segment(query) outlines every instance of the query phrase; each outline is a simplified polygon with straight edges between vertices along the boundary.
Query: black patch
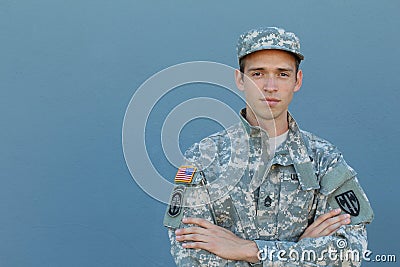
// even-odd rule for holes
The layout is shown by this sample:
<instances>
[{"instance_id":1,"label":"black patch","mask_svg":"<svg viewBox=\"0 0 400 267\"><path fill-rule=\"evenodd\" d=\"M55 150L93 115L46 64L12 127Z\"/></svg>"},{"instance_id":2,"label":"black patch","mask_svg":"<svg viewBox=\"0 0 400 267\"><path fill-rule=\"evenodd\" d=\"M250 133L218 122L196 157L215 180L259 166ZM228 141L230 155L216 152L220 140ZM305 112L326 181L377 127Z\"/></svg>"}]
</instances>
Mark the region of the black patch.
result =
<instances>
[{"instance_id":1,"label":"black patch","mask_svg":"<svg viewBox=\"0 0 400 267\"><path fill-rule=\"evenodd\" d=\"M270 196L268 196L265 198L264 205L266 207L270 207L272 203L272 200Z\"/></svg>"},{"instance_id":2,"label":"black patch","mask_svg":"<svg viewBox=\"0 0 400 267\"><path fill-rule=\"evenodd\" d=\"M184 191L182 187L176 187L174 190L173 194L172 194L169 206L168 213L169 216L174 217L178 216L181 212L182 211L183 197L183 191Z\"/></svg>"},{"instance_id":3,"label":"black patch","mask_svg":"<svg viewBox=\"0 0 400 267\"><path fill-rule=\"evenodd\" d=\"M298 179L298 174L296 173L292 173L291 176L291 180L297 181Z\"/></svg>"},{"instance_id":4,"label":"black patch","mask_svg":"<svg viewBox=\"0 0 400 267\"><path fill-rule=\"evenodd\" d=\"M349 214L353 216L358 216L360 211L360 204L355 194L352 190L343 193L339 195L335 196L335 198L338 204L342 210Z\"/></svg>"}]
</instances>

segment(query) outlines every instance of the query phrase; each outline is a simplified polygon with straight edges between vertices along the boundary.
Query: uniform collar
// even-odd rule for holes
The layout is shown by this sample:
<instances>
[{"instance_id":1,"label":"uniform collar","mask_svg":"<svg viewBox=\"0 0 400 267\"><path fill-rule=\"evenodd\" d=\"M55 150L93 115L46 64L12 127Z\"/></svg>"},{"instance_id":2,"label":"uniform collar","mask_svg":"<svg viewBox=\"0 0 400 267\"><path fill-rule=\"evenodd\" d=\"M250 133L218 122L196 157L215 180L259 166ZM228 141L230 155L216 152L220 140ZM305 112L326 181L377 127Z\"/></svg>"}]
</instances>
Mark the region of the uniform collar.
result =
<instances>
[{"instance_id":1,"label":"uniform collar","mask_svg":"<svg viewBox=\"0 0 400 267\"><path fill-rule=\"evenodd\" d=\"M303 190L319 189L319 184L313 166L312 159L309 155L306 143L299 127L292 115L288 111L288 123L289 131L287 140L278 148L273 159L273 163L277 163L281 165L288 165L286 164L280 164L279 158L283 159L286 158L286 163L293 164L298 175L300 184ZM246 119L246 110L245 108L240 111L240 118L245 129L251 138L252 137L260 136L262 132L266 134L266 131L258 126L252 126ZM291 160L287 161L288 157L283 156L287 154Z\"/></svg>"},{"instance_id":2,"label":"uniform collar","mask_svg":"<svg viewBox=\"0 0 400 267\"><path fill-rule=\"evenodd\" d=\"M240 117L242 124L244 127L247 133L250 137L259 137L262 132L266 134L268 136L267 132L259 126L253 126L247 121L246 116L246 108L243 108L240 112Z\"/></svg>"},{"instance_id":3,"label":"uniform collar","mask_svg":"<svg viewBox=\"0 0 400 267\"><path fill-rule=\"evenodd\" d=\"M302 133L297 123L294 119L290 113L288 113L289 134L285 146L287 149L292 160L299 179L300 184L303 190L307 190L318 189L320 186L313 166L312 159L308 151L306 142Z\"/></svg>"},{"instance_id":4,"label":"uniform collar","mask_svg":"<svg viewBox=\"0 0 400 267\"><path fill-rule=\"evenodd\" d=\"M247 121L246 114L246 108L244 108L240 110L240 116L239 116L244 127L247 133L252 137L257 135L261 132L265 132L266 134L266 131L259 126L253 126ZM297 123L289 111L288 114L288 121L289 131L297 132L300 130L297 124Z\"/></svg>"}]
</instances>

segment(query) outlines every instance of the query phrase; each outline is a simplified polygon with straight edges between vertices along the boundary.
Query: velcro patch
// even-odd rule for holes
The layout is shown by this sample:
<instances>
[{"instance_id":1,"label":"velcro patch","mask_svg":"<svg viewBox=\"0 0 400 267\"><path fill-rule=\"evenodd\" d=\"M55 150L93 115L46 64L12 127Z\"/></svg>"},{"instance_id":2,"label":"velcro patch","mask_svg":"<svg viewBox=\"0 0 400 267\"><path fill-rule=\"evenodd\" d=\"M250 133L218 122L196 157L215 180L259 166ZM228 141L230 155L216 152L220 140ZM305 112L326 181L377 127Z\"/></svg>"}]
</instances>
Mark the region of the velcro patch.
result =
<instances>
[{"instance_id":1,"label":"velcro patch","mask_svg":"<svg viewBox=\"0 0 400 267\"><path fill-rule=\"evenodd\" d=\"M175 183L185 183L189 184L192 182L194 175L196 172L197 168L192 166L180 166L174 179Z\"/></svg>"},{"instance_id":2,"label":"velcro patch","mask_svg":"<svg viewBox=\"0 0 400 267\"><path fill-rule=\"evenodd\" d=\"M321 178L321 187L320 192L324 195L328 195L332 193L341 186L347 181L356 176L356 172L351 168L343 161L341 161L332 169Z\"/></svg>"},{"instance_id":3,"label":"velcro patch","mask_svg":"<svg viewBox=\"0 0 400 267\"><path fill-rule=\"evenodd\" d=\"M336 195L335 198L337 202L341 209L352 216L358 216L360 212L360 203L356 195L353 191L352 189L341 194Z\"/></svg>"},{"instance_id":4,"label":"velcro patch","mask_svg":"<svg viewBox=\"0 0 400 267\"><path fill-rule=\"evenodd\" d=\"M367 197L358 183L357 178L352 178L341 185L338 189L334 191L328 199L328 203L330 207L334 209L339 208L344 212L351 215L351 224L353 225L361 223L369 223L373 220L374 215Z\"/></svg>"},{"instance_id":5,"label":"velcro patch","mask_svg":"<svg viewBox=\"0 0 400 267\"><path fill-rule=\"evenodd\" d=\"M171 195L170 202L167 208L167 211L164 218L164 225L168 227L177 228L179 227L183 214L184 195L185 191L185 186L176 186L173 191Z\"/></svg>"}]
</instances>

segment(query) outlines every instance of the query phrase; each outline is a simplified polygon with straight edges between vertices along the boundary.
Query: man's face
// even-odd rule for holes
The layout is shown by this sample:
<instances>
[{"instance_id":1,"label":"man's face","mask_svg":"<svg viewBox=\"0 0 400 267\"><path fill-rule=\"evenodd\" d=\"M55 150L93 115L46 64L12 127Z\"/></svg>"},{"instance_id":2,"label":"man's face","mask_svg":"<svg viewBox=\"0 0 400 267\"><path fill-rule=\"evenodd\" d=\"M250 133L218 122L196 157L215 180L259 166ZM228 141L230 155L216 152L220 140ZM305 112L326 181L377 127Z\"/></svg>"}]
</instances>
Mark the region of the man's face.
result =
<instances>
[{"instance_id":1,"label":"man's face","mask_svg":"<svg viewBox=\"0 0 400 267\"><path fill-rule=\"evenodd\" d=\"M288 107L293 97L293 94L300 89L302 82L302 73L300 69L296 74L296 64L294 56L291 53L279 50L262 50L253 53L246 56L245 60L244 75L242 75L238 69L235 73L237 85L240 91L244 91L248 109L247 114L256 118L256 120L286 120Z\"/></svg>"}]
</instances>

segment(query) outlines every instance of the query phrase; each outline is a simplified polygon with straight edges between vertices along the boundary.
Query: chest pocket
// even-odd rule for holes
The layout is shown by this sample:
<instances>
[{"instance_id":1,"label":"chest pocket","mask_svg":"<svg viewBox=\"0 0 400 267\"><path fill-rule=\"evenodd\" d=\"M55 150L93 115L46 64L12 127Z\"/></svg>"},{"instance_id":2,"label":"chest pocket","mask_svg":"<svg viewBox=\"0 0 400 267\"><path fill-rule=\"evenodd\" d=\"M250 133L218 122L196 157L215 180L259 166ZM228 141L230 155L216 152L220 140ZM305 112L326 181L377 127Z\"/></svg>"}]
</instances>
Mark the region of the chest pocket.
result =
<instances>
[{"instance_id":1,"label":"chest pocket","mask_svg":"<svg viewBox=\"0 0 400 267\"><path fill-rule=\"evenodd\" d=\"M308 215L312 208L313 202L314 190L303 190L299 181L299 175L294 168L292 164L288 166L279 166L278 176L280 180L279 203L279 207L277 217L279 239L287 240L294 239L293 241L298 241L296 240L308 226Z\"/></svg>"},{"instance_id":2,"label":"chest pocket","mask_svg":"<svg viewBox=\"0 0 400 267\"><path fill-rule=\"evenodd\" d=\"M279 240L296 241L308 225L308 215L312 208L314 192L314 190L303 190L300 184L298 175L295 170L293 165L284 166L280 165L275 165L271 171L268 178L260 189L260 198L258 203L257 220L261 229L260 235L272 240Z\"/></svg>"}]
</instances>

